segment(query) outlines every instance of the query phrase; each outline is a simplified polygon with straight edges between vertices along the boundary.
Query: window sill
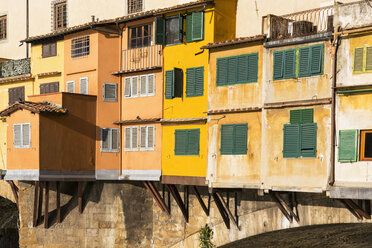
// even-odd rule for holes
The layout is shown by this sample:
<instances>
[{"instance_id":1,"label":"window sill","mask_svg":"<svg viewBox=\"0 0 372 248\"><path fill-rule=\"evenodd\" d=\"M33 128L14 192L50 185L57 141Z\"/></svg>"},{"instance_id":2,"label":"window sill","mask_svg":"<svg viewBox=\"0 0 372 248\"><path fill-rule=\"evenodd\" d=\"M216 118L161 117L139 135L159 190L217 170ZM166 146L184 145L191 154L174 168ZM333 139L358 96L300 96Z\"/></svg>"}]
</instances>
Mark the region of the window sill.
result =
<instances>
[{"instance_id":1,"label":"window sill","mask_svg":"<svg viewBox=\"0 0 372 248\"><path fill-rule=\"evenodd\" d=\"M101 153L117 153L120 151L118 150L111 150L113 151L107 150L101 150Z\"/></svg>"},{"instance_id":2,"label":"window sill","mask_svg":"<svg viewBox=\"0 0 372 248\"><path fill-rule=\"evenodd\" d=\"M218 87L223 86L229 86L238 85L245 84L258 83L257 79L256 81L239 82L237 83L231 83L217 84L216 82L216 86Z\"/></svg>"}]
</instances>

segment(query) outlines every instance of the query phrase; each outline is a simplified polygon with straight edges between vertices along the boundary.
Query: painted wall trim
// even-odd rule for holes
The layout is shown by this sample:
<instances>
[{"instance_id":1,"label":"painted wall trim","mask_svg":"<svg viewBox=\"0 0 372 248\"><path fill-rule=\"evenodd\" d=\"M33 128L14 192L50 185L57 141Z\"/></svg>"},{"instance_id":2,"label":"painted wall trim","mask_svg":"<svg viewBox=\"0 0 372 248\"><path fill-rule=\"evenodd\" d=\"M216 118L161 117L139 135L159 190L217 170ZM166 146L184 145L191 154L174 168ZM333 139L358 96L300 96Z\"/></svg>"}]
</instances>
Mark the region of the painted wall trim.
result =
<instances>
[{"instance_id":1,"label":"painted wall trim","mask_svg":"<svg viewBox=\"0 0 372 248\"><path fill-rule=\"evenodd\" d=\"M128 180L147 181L160 181L161 173L163 171L159 170L122 170L122 175L118 178L121 180Z\"/></svg>"},{"instance_id":2,"label":"painted wall trim","mask_svg":"<svg viewBox=\"0 0 372 248\"><path fill-rule=\"evenodd\" d=\"M332 32L326 32L324 33L316 34L307 36L291 38L290 39L278 40L266 42L264 45L265 48L272 48L284 46L294 45L308 43L322 41L328 40L332 38Z\"/></svg>"},{"instance_id":3,"label":"painted wall trim","mask_svg":"<svg viewBox=\"0 0 372 248\"><path fill-rule=\"evenodd\" d=\"M39 179L39 170L7 170L4 180L14 180L31 181L38 181Z\"/></svg>"},{"instance_id":4,"label":"painted wall trim","mask_svg":"<svg viewBox=\"0 0 372 248\"><path fill-rule=\"evenodd\" d=\"M8 180L31 181L91 181L95 180L95 171L63 171L57 170L53 171L47 170L7 170L4 180Z\"/></svg>"},{"instance_id":5,"label":"painted wall trim","mask_svg":"<svg viewBox=\"0 0 372 248\"><path fill-rule=\"evenodd\" d=\"M351 187L350 187L331 187L329 192L329 196L330 198L347 199L367 199L372 200L372 188Z\"/></svg>"},{"instance_id":6,"label":"painted wall trim","mask_svg":"<svg viewBox=\"0 0 372 248\"><path fill-rule=\"evenodd\" d=\"M98 169L100 170L96 170L95 178L98 180L118 180L119 178L119 170L114 170Z\"/></svg>"},{"instance_id":7,"label":"painted wall trim","mask_svg":"<svg viewBox=\"0 0 372 248\"><path fill-rule=\"evenodd\" d=\"M173 176L163 175L161 178L161 183L164 184L174 184L191 185L206 186L208 185L205 177L201 177L183 176Z\"/></svg>"},{"instance_id":8,"label":"painted wall trim","mask_svg":"<svg viewBox=\"0 0 372 248\"><path fill-rule=\"evenodd\" d=\"M292 101L284 102L270 103L266 103L264 106L265 109L272 109L278 108L293 107L302 106L321 105L331 104L332 100L331 98L325 98L321 99L308 100Z\"/></svg>"}]
</instances>

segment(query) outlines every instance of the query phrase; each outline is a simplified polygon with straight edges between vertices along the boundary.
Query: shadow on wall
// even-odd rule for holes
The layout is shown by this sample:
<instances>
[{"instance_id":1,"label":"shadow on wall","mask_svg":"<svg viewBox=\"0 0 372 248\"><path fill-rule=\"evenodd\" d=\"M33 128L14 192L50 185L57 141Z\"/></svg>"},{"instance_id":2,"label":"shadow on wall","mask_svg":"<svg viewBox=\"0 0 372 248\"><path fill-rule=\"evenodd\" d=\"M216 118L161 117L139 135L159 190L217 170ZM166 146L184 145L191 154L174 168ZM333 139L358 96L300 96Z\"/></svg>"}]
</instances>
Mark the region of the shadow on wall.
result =
<instances>
[{"instance_id":1,"label":"shadow on wall","mask_svg":"<svg viewBox=\"0 0 372 248\"><path fill-rule=\"evenodd\" d=\"M18 225L19 227L18 209L16 204L6 198L0 197L0 248L18 248L19 246L18 242L19 240Z\"/></svg>"}]
</instances>

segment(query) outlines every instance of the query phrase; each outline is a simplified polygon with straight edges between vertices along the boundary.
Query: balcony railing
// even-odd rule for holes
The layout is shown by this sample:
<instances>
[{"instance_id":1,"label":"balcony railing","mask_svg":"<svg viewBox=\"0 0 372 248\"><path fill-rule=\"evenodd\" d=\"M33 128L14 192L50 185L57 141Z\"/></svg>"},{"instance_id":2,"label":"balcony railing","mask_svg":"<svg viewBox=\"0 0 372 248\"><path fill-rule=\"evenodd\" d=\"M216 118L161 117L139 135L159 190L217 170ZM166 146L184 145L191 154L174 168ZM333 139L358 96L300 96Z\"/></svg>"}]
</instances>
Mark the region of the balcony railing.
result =
<instances>
[{"instance_id":1,"label":"balcony railing","mask_svg":"<svg viewBox=\"0 0 372 248\"><path fill-rule=\"evenodd\" d=\"M30 63L30 58L26 58L24 59L15 60L11 60L4 62L0 63L0 78L3 77L11 77L15 76L28 74L31 72Z\"/></svg>"},{"instance_id":2,"label":"balcony railing","mask_svg":"<svg viewBox=\"0 0 372 248\"><path fill-rule=\"evenodd\" d=\"M263 33L267 34L268 38L273 39L280 39L303 36L314 34L318 33L329 32L333 31L333 18L334 10L333 6L309 10L285 15L281 16L269 15L264 17L263 22Z\"/></svg>"},{"instance_id":3,"label":"balcony railing","mask_svg":"<svg viewBox=\"0 0 372 248\"><path fill-rule=\"evenodd\" d=\"M150 46L125 50L123 50L122 59L123 59L122 64L122 71L133 71L144 70L153 68L162 67L163 60L162 47L161 45L154 45Z\"/></svg>"}]
</instances>

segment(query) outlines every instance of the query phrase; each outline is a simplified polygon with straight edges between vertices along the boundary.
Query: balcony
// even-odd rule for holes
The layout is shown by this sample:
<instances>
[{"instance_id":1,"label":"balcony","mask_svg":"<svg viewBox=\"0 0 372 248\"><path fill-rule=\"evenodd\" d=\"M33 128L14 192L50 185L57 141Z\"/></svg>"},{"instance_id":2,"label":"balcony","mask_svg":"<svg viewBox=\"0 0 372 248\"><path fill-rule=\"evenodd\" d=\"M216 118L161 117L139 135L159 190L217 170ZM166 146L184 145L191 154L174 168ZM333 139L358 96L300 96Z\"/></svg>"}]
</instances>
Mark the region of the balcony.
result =
<instances>
[{"instance_id":1,"label":"balcony","mask_svg":"<svg viewBox=\"0 0 372 248\"><path fill-rule=\"evenodd\" d=\"M275 40L298 37L321 33L332 32L333 30L333 21L334 9L333 5L328 7L320 8L294 13L289 14L281 16L270 15L263 17L263 34L267 34L267 37L272 40Z\"/></svg>"},{"instance_id":2,"label":"balcony","mask_svg":"<svg viewBox=\"0 0 372 248\"><path fill-rule=\"evenodd\" d=\"M133 49L123 50L122 57L122 69L121 67L122 72L126 72L139 71L157 68L161 68L163 64L163 60L162 45L154 45L152 46L142 47Z\"/></svg>"},{"instance_id":3,"label":"balcony","mask_svg":"<svg viewBox=\"0 0 372 248\"><path fill-rule=\"evenodd\" d=\"M0 78L12 77L17 76L23 75L30 74L31 70L30 65L30 58L24 58L26 59L12 60L11 60L0 63Z\"/></svg>"}]
</instances>

